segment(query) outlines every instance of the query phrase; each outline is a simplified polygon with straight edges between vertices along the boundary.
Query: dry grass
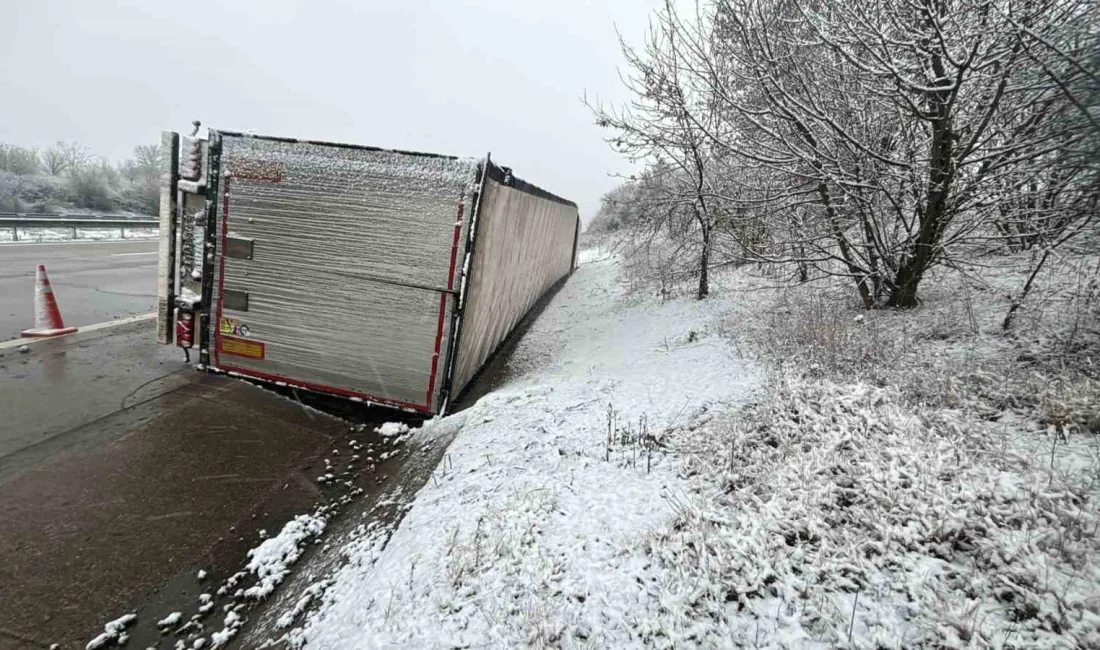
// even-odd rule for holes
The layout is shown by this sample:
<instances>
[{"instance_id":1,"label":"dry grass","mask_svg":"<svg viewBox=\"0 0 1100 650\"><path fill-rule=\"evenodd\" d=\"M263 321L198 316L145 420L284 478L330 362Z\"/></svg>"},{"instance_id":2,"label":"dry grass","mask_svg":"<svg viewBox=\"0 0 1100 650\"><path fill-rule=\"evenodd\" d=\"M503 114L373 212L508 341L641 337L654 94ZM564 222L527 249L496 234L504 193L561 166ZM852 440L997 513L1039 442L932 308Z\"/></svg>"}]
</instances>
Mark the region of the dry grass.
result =
<instances>
[{"instance_id":1,"label":"dry grass","mask_svg":"<svg viewBox=\"0 0 1100 650\"><path fill-rule=\"evenodd\" d=\"M692 482L693 492L678 500L678 519L649 546L652 556L674 576L662 600L662 617L648 641L657 646L674 637L693 646L732 641L744 645L887 647L1100 647L1100 465L1097 298L1093 259L1065 260L1045 271L1010 332L1000 327L1012 293L1022 284L1026 265L997 257L981 277L944 268L927 279L921 307L907 311L863 311L841 283L775 288L773 280L735 272L719 280L718 298L732 306L716 329L768 369L770 379L740 411L689 425L667 441L681 455L683 476Z\"/></svg>"},{"instance_id":2,"label":"dry grass","mask_svg":"<svg viewBox=\"0 0 1100 650\"><path fill-rule=\"evenodd\" d=\"M1053 267L1044 275L1044 289L1033 293L1015 326L1005 333L1000 325L1009 303L1008 295L1023 282L1024 270L1007 263L980 279L944 268L926 282L923 306L913 310L861 310L841 282L749 291L728 316L722 332L736 339L739 348L774 368L789 369L805 377L848 382L863 381L879 387L895 387L913 405L967 409L986 418L1010 408L1058 427L1100 432L1100 308L1100 288L1094 258L1075 258ZM741 278L737 282L759 288L760 281Z\"/></svg>"}]
</instances>

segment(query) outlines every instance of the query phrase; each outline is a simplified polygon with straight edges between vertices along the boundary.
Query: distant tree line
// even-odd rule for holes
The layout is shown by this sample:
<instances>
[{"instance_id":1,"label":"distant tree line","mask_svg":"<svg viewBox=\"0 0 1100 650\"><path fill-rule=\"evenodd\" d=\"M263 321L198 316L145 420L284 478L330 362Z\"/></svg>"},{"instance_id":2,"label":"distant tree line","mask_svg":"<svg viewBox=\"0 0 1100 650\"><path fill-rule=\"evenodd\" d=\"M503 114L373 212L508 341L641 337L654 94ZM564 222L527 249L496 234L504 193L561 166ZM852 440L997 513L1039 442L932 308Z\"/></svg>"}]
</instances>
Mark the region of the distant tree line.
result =
<instances>
[{"instance_id":1,"label":"distant tree line","mask_svg":"<svg viewBox=\"0 0 1100 650\"><path fill-rule=\"evenodd\" d=\"M597 124L611 131L610 146L645 169L605 197L591 231L615 233L617 242L636 251L661 246L662 272L697 279L697 297L708 295L708 271L718 265L750 263L791 271L792 282L841 275L867 308L915 306L925 273L938 265L965 265L981 253L1031 251L1036 273L1055 250L1085 233L1096 235L1100 176L1100 10L1094 1L1068 0L715 0L683 14L671 0L654 17L642 48L623 47L630 100L622 107L590 102Z\"/></svg>"},{"instance_id":2,"label":"distant tree line","mask_svg":"<svg viewBox=\"0 0 1100 650\"><path fill-rule=\"evenodd\" d=\"M0 143L0 211L41 213L66 212L77 210L104 212L130 212L149 215L155 215L158 209L160 164L163 153L159 144L136 146L132 157L113 165L103 158L92 155L86 148L74 143L60 142L43 150Z\"/></svg>"}]
</instances>

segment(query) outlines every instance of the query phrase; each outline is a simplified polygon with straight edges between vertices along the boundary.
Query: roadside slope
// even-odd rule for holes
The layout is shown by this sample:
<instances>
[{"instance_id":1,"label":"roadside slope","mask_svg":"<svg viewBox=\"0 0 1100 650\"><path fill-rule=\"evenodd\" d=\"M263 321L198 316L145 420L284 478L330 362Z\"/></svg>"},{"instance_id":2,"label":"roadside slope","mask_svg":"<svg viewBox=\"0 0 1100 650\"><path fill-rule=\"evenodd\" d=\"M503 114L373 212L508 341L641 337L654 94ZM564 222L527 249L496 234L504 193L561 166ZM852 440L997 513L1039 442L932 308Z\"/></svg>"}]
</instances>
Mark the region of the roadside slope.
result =
<instances>
[{"instance_id":1,"label":"roadside slope","mask_svg":"<svg viewBox=\"0 0 1100 650\"><path fill-rule=\"evenodd\" d=\"M565 634L600 645L632 637L634 610L648 605L639 581L651 579L644 557L629 551L674 517L676 497L684 489L672 459L660 450L666 434L707 418L707 411L739 399L755 384L755 373L735 358L723 339L706 334L722 308L717 302L676 301L663 303L623 292L617 261L596 258L581 267L521 341L509 363L514 379L464 412L428 424L415 436L428 437L459 431L446 456L389 542L380 528L365 532L345 549L350 562L336 573L319 609L286 637L309 647L354 648L402 645L420 647L548 642Z\"/></svg>"}]
</instances>

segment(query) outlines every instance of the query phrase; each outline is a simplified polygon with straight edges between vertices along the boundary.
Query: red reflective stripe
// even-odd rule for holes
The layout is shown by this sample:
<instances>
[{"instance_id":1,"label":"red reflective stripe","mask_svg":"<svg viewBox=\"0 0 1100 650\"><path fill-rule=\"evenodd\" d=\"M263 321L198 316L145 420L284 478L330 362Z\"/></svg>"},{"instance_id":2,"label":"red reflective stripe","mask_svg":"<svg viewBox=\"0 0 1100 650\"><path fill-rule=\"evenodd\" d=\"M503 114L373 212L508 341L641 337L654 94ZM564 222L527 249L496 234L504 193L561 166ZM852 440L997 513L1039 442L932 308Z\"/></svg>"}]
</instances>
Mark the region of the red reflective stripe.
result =
<instances>
[{"instance_id":1,"label":"red reflective stripe","mask_svg":"<svg viewBox=\"0 0 1100 650\"><path fill-rule=\"evenodd\" d=\"M230 371L243 375L271 382L281 382L293 387L334 394L344 397L355 397L367 402L387 406L413 410L417 412L431 414L430 407L397 400L391 400L357 392L305 381L293 380L276 374L257 371L230 365L219 366L219 370Z\"/></svg>"},{"instance_id":2,"label":"red reflective stripe","mask_svg":"<svg viewBox=\"0 0 1100 650\"><path fill-rule=\"evenodd\" d=\"M434 391L439 358L440 354L445 317L446 298L447 294L441 292L440 297L440 306L438 316L438 326L431 366L429 382L427 390L426 403L430 408Z\"/></svg>"},{"instance_id":3,"label":"red reflective stripe","mask_svg":"<svg viewBox=\"0 0 1100 650\"><path fill-rule=\"evenodd\" d=\"M445 323L447 293L440 293L440 300L437 333L432 360L426 400L427 406L431 407L436 381ZM448 291L452 291L454 282L456 261L464 209L464 203L460 202L458 208L458 214L455 225L449 266Z\"/></svg>"}]
</instances>

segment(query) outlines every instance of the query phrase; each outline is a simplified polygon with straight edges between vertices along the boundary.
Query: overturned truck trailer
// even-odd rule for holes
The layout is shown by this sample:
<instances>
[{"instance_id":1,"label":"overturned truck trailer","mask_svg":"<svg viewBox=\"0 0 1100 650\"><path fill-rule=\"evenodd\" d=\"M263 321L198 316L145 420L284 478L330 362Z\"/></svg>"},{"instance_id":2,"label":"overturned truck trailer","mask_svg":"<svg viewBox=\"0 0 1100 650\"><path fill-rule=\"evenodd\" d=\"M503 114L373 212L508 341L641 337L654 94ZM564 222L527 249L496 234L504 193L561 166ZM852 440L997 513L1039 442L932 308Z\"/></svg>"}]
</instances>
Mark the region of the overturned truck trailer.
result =
<instances>
[{"instance_id":1,"label":"overturned truck trailer","mask_svg":"<svg viewBox=\"0 0 1100 650\"><path fill-rule=\"evenodd\" d=\"M576 205L519 179L489 159L471 159L211 130L205 139L164 133L167 156L161 195L157 341L199 350L199 362L206 368L412 411L441 414L469 383L536 302L575 267L579 219Z\"/></svg>"}]
</instances>

